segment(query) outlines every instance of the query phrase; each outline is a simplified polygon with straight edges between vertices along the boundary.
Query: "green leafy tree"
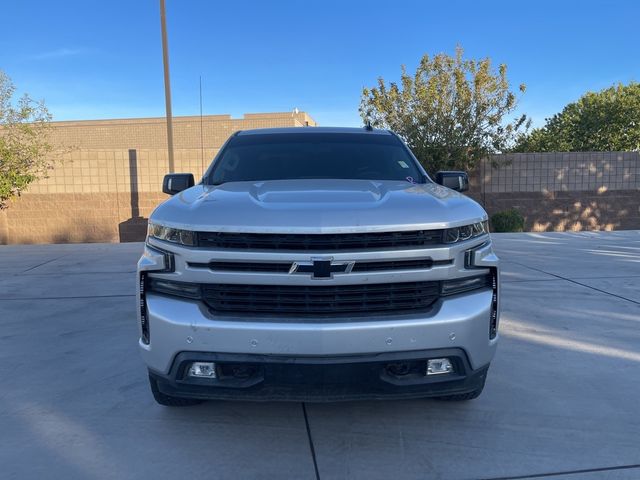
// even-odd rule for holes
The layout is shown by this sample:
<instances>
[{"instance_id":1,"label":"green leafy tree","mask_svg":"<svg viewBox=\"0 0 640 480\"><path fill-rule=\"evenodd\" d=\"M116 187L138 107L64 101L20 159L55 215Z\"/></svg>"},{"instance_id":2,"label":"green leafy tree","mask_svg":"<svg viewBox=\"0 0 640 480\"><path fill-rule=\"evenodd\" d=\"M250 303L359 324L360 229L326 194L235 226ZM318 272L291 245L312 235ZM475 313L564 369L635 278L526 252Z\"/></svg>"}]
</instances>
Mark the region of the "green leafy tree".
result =
<instances>
[{"instance_id":1,"label":"green leafy tree","mask_svg":"<svg viewBox=\"0 0 640 480\"><path fill-rule=\"evenodd\" d=\"M26 94L14 101L15 87L7 75L0 71L0 210L8 207L8 200L24 191L30 183L39 178L46 176L47 172L53 165L54 159L50 154L53 149L48 137L49 124L51 117L43 102L35 102Z\"/></svg>"},{"instance_id":2,"label":"green leafy tree","mask_svg":"<svg viewBox=\"0 0 640 480\"><path fill-rule=\"evenodd\" d=\"M512 147L519 134L527 130L529 123L525 115L507 120L517 107L517 98L507 79L507 67L502 63L495 72L489 58L478 60L463 59L463 48L457 47L455 57L439 53L433 57L423 56L414 75L410 75L402 65L400 83L388 82L379 77L377 87L363 89L359 111L363 120L375 127L391 129L400 135L412 150L427 171L432 172L439 170L469 170L474 168L478 160ZM519 92L525 92L525 85L519 85Z\"/></svg>"},{"instance_id":3,"label":"green leafy tree","mask_svg":"<svg viewBox=\"0 0 640 480\"><path fill-rule=\"evenodd\" d=\"M543 127L534 129L528 134L521 138L514 150L523 152L572 151L627 151L640 150L640 84L633 82L628 85L619 84L597 92L588 92L577 101L569 104L560 112L548 119Z\"/></svg>"}]
</instances>

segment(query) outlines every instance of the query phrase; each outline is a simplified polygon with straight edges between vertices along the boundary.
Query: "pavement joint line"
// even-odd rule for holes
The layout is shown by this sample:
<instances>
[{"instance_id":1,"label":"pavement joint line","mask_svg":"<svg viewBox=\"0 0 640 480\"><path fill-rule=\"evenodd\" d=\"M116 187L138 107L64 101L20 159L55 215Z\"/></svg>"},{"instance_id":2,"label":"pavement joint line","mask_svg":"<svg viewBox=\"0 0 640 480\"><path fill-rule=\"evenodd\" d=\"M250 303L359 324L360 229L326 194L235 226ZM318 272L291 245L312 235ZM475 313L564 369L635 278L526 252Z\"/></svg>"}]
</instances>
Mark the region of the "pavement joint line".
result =
<instances>
[{"instance_id":1,"label":"pavement joint line","mask_svg":"<svg viewBox=\"0 0 640 480\"><path fill-rule=\"evenodd\" d=\"M486 477L477 480L521 480L530 479L545 478L580 474L587 473L608 472L613 471L639 469L640 468L640 464L632 464L630 465L626 465L610 467L604 467L585 469L580 469L574 470L553 472L534 474L528 474L515 476L497 477Z\"/></svg>"},{"instance_id":2,"label":"pavement joint line","mask_svg":"<svg viewBox=\"0 0 640 480\"><path fill-rule=\"evenodd\" d=\"M640 305L640 302L623 296L619 295L588 285L582 283L572 279L568 278L533 267L520 263L512 262L529 269L550 275L555 277L575 284L604 294L628 301L637 305Z\"/></svg>"},{"instance_id":3,"label":"pavement joint line","mask_svg":"<svg viewBox=\"0 0 640 480\"><path fill-rule=\"evenodd\" d=\"M61 271L53 273L37 273L27 274L30 276L39 276L72 275L97 274L116 274L131 273L135 273L137 270L130 270L126 271L100 271L78 272L65 272ZM23 276L24 272L17 274Z\"/></svg>"},{"instance_id":4,"label":"pavement joint line","mask_svg":"<svg viewBox=\"0 0 640 480\"><path fill-rule=\"evenodd\" d=\"M640 275L626 275L622 276L607 276L589 277L585 277L561 278L539 279L516 279L512 280L502 279L501 282L504 283L511 283L534 282L555 281L562 280L566 280L573 281L585 279L586 280L612 279L640 278ZM504 276L504 273L501 274Z\"/></svg>"},{"instance_id":5,"label":"pavement joint line","mask_svg":"<svg viewBox=\"0 0 640 480\"><path fill-rule=\"evenodd\" d=\"M590 279L614 279L635 278L640 278L640 275L619 275L615 276L607 276L585 277L572 277L573 280Z\"/></svg>"},{"instance_id":6,"label":"pavement joint line","mask_svg":"<svg viewBox=\"0 0 640 480\"><path fill-rule=\"evenodd\" d=\"M131 297L135 297L135 294L116 294L112 295L99 295L77 296L68 296L46 297L37 297L5 298L0 297L0 301L6 301L4 300L13 301L38 300L55 300L78 299L103 298L108 298Z\"/></svg>"},{"instance_id":7,"label":"pavement joint line","mask_svg":"<svg viewBox=\"0 0 640 480\"><path fill-rule=\"evenodd\" d=\"M320 480L320 478L315 449L308 418L308 416L305 402L301 402L308 440L314 467L315 475L316 480Z\"/></svg>"},{"instance_id":8,"label":"pavement joint line","mask_svg":"<svg viewBox=\"0 0 640 480\"><path fill-rule=\"evenodd\" d=\"M34 266L27 269L19 273L18 275L20 275L39 267L47 264L52 262L69 255L72 253L70 252L64 254L60 256L46 261Z\"/></svg>"},{"instance_id":9,"label":"pavement joint line","mask_svg":"<svg viewBox=\"0 0 640 480\"><path fill-rule=\"evenodd\" d=\"M561 279L556 278L553 278L549 279L529 279L515 280L511 280L501 279L501 283L514 283L535 282L543 282L560 281Z\"/></svg>"}]
</instances>

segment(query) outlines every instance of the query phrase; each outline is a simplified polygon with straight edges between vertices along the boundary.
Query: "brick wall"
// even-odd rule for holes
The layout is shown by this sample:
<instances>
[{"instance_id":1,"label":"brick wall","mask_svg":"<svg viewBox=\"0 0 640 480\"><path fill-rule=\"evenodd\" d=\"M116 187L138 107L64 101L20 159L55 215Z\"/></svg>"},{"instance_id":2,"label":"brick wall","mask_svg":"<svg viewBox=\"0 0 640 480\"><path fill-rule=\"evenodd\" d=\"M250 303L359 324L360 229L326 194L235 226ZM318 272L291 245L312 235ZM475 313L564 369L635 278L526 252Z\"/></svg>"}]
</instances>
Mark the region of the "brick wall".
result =
<instances>
[{"instance_id":1,"label":"brick wall","mask_svg":"<svg viewBox=\"0 0 640 480\"><path fill-rule=\"evenodd\" d=\"M138 119L65 122L53 122L52 142L70 150L50 173L49 177L32 184L22 196L11 201L8 209L0 212L0 244L23 243L110 242L143 240L147 219L157 204L168 197L161 192L162 177L168 172L166 125L164 118ZM211 115L202 117L202 128L200 117L174 117L174 152L175 172L191 172L198 180L228 136L239 129L316 125L313 119L303 112L295 113L278 113L246 114L240 119L233 119L228 115Z\"/></svg>"},{"instance_id":2,"label":"brick wall","mask_svg":"<svg viewBox=\"0 0 640 480\"><path fill-rule=\"evenodd\" d=\"M521 212L525 218L527 230L540 231L640 229L640 154L636 152L573 152L569 153L542 153L498 155L482 163L472 175L470 195L484 205L490 215L497 212L513 208Z\"/></svg>"},{"instance_id":3,"label":"brick wall","mask_svg":"<svg viewBox=\"0 0 640 480\"><path fill-rule=\"evenodd\" d=\"M54 122L54 142L73 148L51 172L50 176L30 186L28 192L11 202L9 209L0 212L0 244L15 243L108 242L143 240L147 219L157 204L167 198L161 191L162 178L168 170L165 119L141 119L67 122ZM490 214L516 207L524 216L527 230L539 231L640 229L640 154L636 152L586 152L582 153L546 153L498 155L482 163L472 175L469 195L482 203ZM233 131L251 128L316 125L305 112L295 113L247 114L241 119L233 119L227 115L205 116L202 123L203 151L201 145L200 117L179 117L174 119L175 172L192 172L198 179L222 144Z\"/></svg>"}]
</instances>

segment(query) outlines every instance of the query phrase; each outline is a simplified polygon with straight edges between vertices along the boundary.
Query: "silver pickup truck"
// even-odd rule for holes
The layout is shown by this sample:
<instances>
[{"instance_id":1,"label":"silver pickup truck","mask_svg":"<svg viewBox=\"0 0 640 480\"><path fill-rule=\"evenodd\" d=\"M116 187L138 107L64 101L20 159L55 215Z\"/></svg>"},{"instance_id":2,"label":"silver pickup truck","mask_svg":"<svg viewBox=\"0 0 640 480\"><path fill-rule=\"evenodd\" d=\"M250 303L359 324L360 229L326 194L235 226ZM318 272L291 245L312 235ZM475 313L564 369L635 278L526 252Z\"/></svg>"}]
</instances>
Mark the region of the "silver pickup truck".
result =
<instances>
[{"instance_id":1,"label":"silver pickup truck","mask_svg":"<svg viewBox=\"0 0 640 480\"><path fill-rule=\"evenodd\" d=\"M139 348L147 366L152 393L159 404L171 406L190 405L209 399L334 401L338 400L431 397L453 400L469 400L481 394L498 339L499 299L498 257L493 253L485 210L460 192L467 189L468 179L464 172L437 172L434 183L399 136L387 130L304 127L242 131L230 136L197 186L191 174L167 174L162 190L172 196L151 214L145 250L138 264L138 300Z\"/></svg>"}]
</instances>

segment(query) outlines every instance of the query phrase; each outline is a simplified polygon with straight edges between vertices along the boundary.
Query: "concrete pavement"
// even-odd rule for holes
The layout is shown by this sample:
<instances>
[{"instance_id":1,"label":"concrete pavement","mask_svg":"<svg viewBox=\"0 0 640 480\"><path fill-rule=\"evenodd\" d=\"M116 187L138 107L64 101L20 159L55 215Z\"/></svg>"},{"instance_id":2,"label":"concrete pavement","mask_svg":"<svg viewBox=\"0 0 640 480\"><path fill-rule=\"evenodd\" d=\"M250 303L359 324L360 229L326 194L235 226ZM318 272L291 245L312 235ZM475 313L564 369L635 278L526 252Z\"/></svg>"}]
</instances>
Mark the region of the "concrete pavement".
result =
<instances>
[{"instance_id":1,"label":"concrete pavement","mask_svg":"<svg viewBox=\"0 0 640 480\"><path fill-rule=\"evenodd\" d=\"M254 478L469 479L549 478L561 480L640 479L640 419L638 412L640 382L640 231L599 233L495 234L495 249L503 261L501 343L482 397L471 402L454 404L428 400L318 404L213 402L186 409L166 409L155 404L148 390L144 367L137 354L134 314L134 269L142 244L97 244L0 247L0 477L23 479L58 478L106 479L151 478Z\"/></svg>"}]
</instances>

